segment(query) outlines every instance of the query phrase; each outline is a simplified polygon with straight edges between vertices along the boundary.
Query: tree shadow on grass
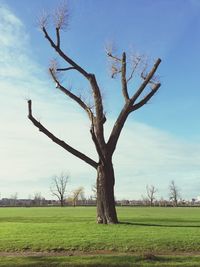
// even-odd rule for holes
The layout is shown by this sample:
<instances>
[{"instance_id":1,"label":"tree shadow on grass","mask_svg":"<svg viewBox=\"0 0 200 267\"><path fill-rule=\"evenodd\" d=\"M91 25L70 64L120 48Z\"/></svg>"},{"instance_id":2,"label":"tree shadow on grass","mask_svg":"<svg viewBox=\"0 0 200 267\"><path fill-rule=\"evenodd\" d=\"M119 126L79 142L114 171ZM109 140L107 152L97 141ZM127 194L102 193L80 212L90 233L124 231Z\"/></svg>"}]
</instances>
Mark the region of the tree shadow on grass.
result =
<instances>
[{"instance_id":1,"label":"tree shadow on grass","mask_svg":"<svg viewBox=\"0 0 200 267\"><path fill-rule=\"evenodd\" d=\"M98 255L95 256L89 257L79 257L70 256L64 257L58 257L54 258L54 257L33 256L25 257L24 261L20 265L16 264L6 265L6 267L36 267L60 267L58 266L67 267L109 267L107 266L114 267L128 267L132 266L132 262L123 264L122 259L120 259L120 264L116 263L116 259L114 259L119 257L117 256L107 256L111 259L109 259L105 256L104 256L99 259ZM138 262L139 264L139 258L138 260L135 256L133 262Z\"/></svg>"},{"instance_id":2,"label":"tree shadow on grass","mask_svg":"<svg viewBox=\"0 0 200 267\"><path fill-rule=\"evenodd\" d=\"M165 224L153 223L149 223L133 222L129 222L123 221L125 222L119 222L119 224L125 225L140 226L156 227L173 227L188 228L200 228L200 225L193 225L177 224ZM187 223L187 221L183 222L186 223Z\"/></svg>"},{"instance_id":3,"label":"tree shadow on grass","mask_svg":"<svg viewBox=\"0 0 200 267\"><path fill-rule=\"evenodd\" d=\"M61 266L76 267L109 267L107 266L114 267L125 267L136 266L134 267L141 266L161 266L164 264L163 266L178 266L172 264L176 263L179 266L184 266L186 259L184 256L156 256L152 254L145 254L141 256L136 256L126 255L122 256L118 255L112 256L111 255L107 256L106 255L102 256L86 256L82 257L74 256L68 257L70 256L64 257L46 257L40 256L42 257L31 256L33 257L15 258L21 259L21 264L17 264L17 262L14 264L2 265L9 267L13 266L18 267L57 267ZM189 266L199 266L200 261L200 257L194 259L193 257L187 257L187 262L191 262L195 264Z\"/></svg>"}]
</instances>

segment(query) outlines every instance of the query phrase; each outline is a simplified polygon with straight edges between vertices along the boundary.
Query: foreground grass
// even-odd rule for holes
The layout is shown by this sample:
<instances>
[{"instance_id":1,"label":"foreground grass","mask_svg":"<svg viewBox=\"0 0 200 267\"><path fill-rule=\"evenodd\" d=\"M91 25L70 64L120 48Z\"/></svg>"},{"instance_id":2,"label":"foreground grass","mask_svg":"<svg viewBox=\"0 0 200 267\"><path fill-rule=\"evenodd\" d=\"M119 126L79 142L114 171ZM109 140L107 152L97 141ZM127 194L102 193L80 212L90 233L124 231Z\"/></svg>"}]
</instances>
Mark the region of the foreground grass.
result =
<instances>
[{"instance_id":1,"label":"foreground grass","mask_svg":"<svg viewBox=\"0 0 200 267\"><path fill-rule=\"evenodd\" d=\"M118 208L118 213L121 224L115 225L97 225L95 222L95 208L74 208L0 208L0 252L4 252L8 251L11 255L6 257L0 257L0 266L11 266L15 267L24 266L31 267L42 266L116 266L120 267L131 266L195 266L200 266L200 256L195 256L200 251L200 208ZM42 256L38 257L33 254L38 251L45 252L49 251L51 256ZM12 252L22 253L29 253L29 257L23 257L17 256ZM66 254L76 254L73 256L59 256L53 255L59 252ZM109 254L111 251L115 254L105 255L98 255L100 251ZM175 256L179 254L190 253L190 256ZM83 255L90 253L94 256L88 255ZM120 254L126 252L126 255ZM158 256L162 254L167 256Z\"/></svg>"},{"instance_id":2,"label":"foreground grass","mask_svg":"<svg viewBox=\"0 0 200 267\"><path fill-rule=\"evenodd\" d=\"M44 267L54 267L63 266L76 267L80 266L91 267L98 267L96 266L103 267L109 266L122 267L128 267L132 266L136 267L139 266L143 267L164 266L162 267L172 266L176 267L179 266L184 267L195 266L200 267L200 257L191 257L175 256L171 257L163 256L156 257L152 259L147 259L141 256L83 256L80 257L74 256L72 257L0 257L0 266L3 267L39 267L37 266Z\"/></svg>"},{"instance_id":3,"label":"foreground grass","mask_svg":"<svg viewBox=\"0 0 200 267\"><path fill-rule=\"evenodd\" d=\"M120 252L148 253L149 252L156 254L160 253L189 252L198 252L200 249L200 210L196 208L118 208L118 213L121 224L115 225L97 225L95 222L95 208L91 207L73 208L68 207L66 208L0 208L0 251L63 251L67 250L74 251L93 251L104 250Z\"/></svg>"}]
</instances>

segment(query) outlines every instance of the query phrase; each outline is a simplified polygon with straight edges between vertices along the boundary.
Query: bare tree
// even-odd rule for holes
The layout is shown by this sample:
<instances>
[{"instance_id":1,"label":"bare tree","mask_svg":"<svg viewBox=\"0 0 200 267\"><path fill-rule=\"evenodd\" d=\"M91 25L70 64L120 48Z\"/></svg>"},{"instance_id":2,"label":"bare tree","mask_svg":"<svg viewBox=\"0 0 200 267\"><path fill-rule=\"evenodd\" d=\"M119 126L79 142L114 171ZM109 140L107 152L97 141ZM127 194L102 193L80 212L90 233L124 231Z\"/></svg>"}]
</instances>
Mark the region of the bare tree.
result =
<instances>
[{"instance_id":1,"label":"bare tree","mask_svg":"<svg viewBox=\"0 0 200 267\"><path fill-rule=\"evenodd\" d=\"M175 208L178 204L178 200L180 197L180 193L178 188L175 184L174 180L172 180L169 186L169 198L172 202L174 207L175 205Z\"/></svg>"},{"instance_id":2,"label":"bare tree","mask_svg":"<svg viewBox=\"0 0 200 267\"><path fill-rule=\"evenodd\" d=\"M44 198L41 193L42 192L35 192L34 194L33 201L35 205L40 206L42 203L44 199Z\"/></svg>"},{"instance_id":3,"label":"bare tree","mask_svg":"<svg viewBox=\"0 0 200 267\"><path fill-rule=\"evenodd\" d=\"M10 197L10 205L16 206L15 205L17 204L18 194L16 191L15 193L13 193Z\"/></svg>"},{"instance_id":4,"label":"bare tree","mask_svg":"<svg viewBox=\"0 0 200 267\"><path fill-rule=\"evenodd\" d=\"M146 187L147 197L149 201L150 205L151 206L152 206L155 199L155 194L158 190L155 188L156 187L152 185L150 186L147 185Z\"/></svg>"},{"instance_id":5,"label":"bare tree","mask_svg":"<svg viewBox=\"0 0 200 267\"><path fill-rule=\"evenodd\" d=\"M142 195L141 198L142 196L142 205L147 206L149 205L149 199L145 196Z\"/></svg>"},{"instance_id":6,"label":"bare tree","mask_svg":"<svg viewBox=\"0 0 200 267\"><path fill-rule=\"evenodd\" d=\"M61 9L56 11L56 19L57 23L54 23L55 29L55 40L50 34L47 28L48 18L47 16L42 19L40 26L46 40L65 64L63 67L58 67L54 63L49 69L50 74L58 90L71 99L87 114L91 124L90 131L92 140L94 143L98 156L96 161L57 137L34 117L32 111L32 101L28 99L28 117L39 130L54 142L61 147L78 158L84 161L91 166L97 171L97 223L118 223L118 220L115 205L114 192L115 178L112 158L117 145L120 134L129 115L145 105L154 95L158 90L161 84L155 76L157 69L161 62L160 58L157 59L152 67L149 70L146 65L140 72L141 83L137 90L133 94L129 90L129 86L133 80L136 69L140 71L138 60L129 62L124 51L121 56L114 55L111 51L107 51L107 57L111 60L113 68L112 75L113 79L120 75L122 94L124 101L124 105L117 118L108 140L105 140L104 129L104 125L106 121L105 111L103 105L102 94L94 74L89 72L81 66L65 52L61 46L61 32L63 26L67 24L68 14L66 6ZM76 91L63 85L59 77L58 73L68 73L72 71L75 71L88 81L91 91L91 96L93 100L92 106L90 105L75 93ZM130 69L128 72L128 65Z\"/></svg>"},{"instance_id":7,"label":"bare tree","mask_svg":"<svg viewBox=\"0 0 200 267\"><path fill-rule=\"evenodd\" d=\"M96 201L97 199L97 185L95 184L93 185L92 186L93 197Z\"/></svg>"},{"instance_id":8,"label":"bare tree","mask_svg":"<svg viewBox=\"0 0 200 267\"><path fill-rule=\"evenodd\" d=\"M66 187L69 177L70 176L64 173L61 173L59 176L55 175L52 179L53 184L50 188L52 195L56 196L57 197L59 201L61 206L64 206L64 204L66 196Z\"/></svg>"},{"instance_id":9,"label":"bare tree","mask_svg":"<svg viewBox=\"0 0 200 267\"><path fill-rule=\"evenodd\" d=\"M83 200L84 198L84 188L82 187L80 187L78 188L74 190L73 189L72 196L72 201L74 208L76 205L78 200Z\"/></svg>"}]
</instances>

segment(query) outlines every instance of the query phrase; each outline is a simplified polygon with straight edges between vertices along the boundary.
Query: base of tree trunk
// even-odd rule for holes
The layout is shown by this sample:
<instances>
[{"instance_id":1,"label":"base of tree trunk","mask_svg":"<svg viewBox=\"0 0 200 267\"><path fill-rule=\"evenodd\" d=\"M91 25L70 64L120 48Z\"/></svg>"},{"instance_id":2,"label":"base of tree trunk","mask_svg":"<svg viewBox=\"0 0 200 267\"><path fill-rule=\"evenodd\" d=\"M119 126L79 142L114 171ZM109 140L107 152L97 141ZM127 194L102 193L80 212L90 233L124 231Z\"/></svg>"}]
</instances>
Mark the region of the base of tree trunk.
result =
<instances>
[{"instance_id":1,"label":"base of tree trunk","mask_svg":"<svg viewBox=\"0 0 200 267\"><path fill-rule=\"evenodd\" d=\"M117 224L118 220L115 206L114 191L114 172L112 164L112 162L106 164L106 166L103 165L103 164L98 167L97 174L97 223L100 224Z\"/></svg>"}]
</instances>

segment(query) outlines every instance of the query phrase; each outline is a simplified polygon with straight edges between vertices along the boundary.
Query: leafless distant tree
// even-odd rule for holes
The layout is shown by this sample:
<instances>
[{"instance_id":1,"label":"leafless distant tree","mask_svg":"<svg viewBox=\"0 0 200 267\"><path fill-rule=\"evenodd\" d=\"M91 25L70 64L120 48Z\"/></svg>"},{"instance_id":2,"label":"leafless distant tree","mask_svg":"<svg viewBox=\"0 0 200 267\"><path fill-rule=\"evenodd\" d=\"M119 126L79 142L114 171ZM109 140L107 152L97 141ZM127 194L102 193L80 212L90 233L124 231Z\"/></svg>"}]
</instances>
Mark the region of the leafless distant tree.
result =
<instances>
[{"instance_id":1,"label":"leafless distant tree","mask_svg":"<svg viewBox=\"0 0 200 267\"><path fill-rule=\"evenodd\" d=\"M159 199L159 206L163 207L161 206L167 206L168 201L166 200L162 197Z\"/></svg>"},{"instance_id":2,"label":"leafless distant tree","mask_svg":"<svg viewBox=\"0 0 200 267\"><path fill-rule=\"evenodd\" d=\"M14 206L16 205L18 197L18 193L16 192L14 193L10 196L10 201L11 203L10 204Z\"/></svg>"},{"instance_id":3,"label":"leafless distant tree","mask_svg":"<svg viewBox=\"0 0 200 267\"><path fill-rule=\"evenodd\" d=\"M93 185L92 186L93 197L96 201L97 197L97 185L95 184Z\"/></svg>"},{"instance_id":4,"label":"leafless distant tree","mask_svg":"<svg viewBox=\"0 0 200 267\"><path fill-rule=\"evenodd\" d=\"M61 206L64 206L64 204L66 196L66 186L69 179L69 175L64 173L61 173L61 174L57 176L58 175L53 176L52 181L53 184L50 188L52 195L56 196L57 197L59 201Z\"/></svg>"},{"instance_id":5,"label":"leafless distant tree","mask_svg":"<svg viewBox=\"0 0 200 267\"><path fill-rule=\"evenodd\" d=\"M83 200L84 198L84 188L82 187L80 187L78 188L74 190L73 190L72 194L72 198L73 206L75 207L77 203L78 200Z\"/></svg>"},{"instance_id":6,"label":"leafless distant tree","mask_svg":"<svg viewBox=\"0 0 200 267\"><path fill-rule=\"evenodd\" d=\"M175 184L174 180L172 180L169 186L169 199L172 201L173 205L173 206L177 206L178 205L178 201L180 198L180 192L178 188Z\"/></svg>"},{"instance_id":7,"label":"leafless distant tree","mask_svg":"<svg viewBox=\"0 0 200 267\"><path fill-rule=\"evenodd\" d=\"M107 49L106 53L111 62L112 72L112 78L120 77L122 96L124 100L124 104L118 116L108 139L105 139L104 128L106 121L105 109L103 103L102 94L95 75L79 65L77 61L71 58L63 49L61 45L61 31L68 23L68 8L65 6L57 9L53 17L55 33L55 39L49 30L49 16L43 16L40 20L40 27L46 40L64 63L64 67L59 67L55 62L50 66L49 71L56 88L65 95L73 100L87 115L90 121L90 134L98 155L98 159L93 159L57 137L50 131L38 120L33 116L32 109L32 101L28 99L28 117L39 130L54 142L61 147L78 158L84 161L91 166L97 171L97 223L118 223L118 220L115 205L114 192L115 178L112 160L121 132L129 115L144 106L155 94L158 90L161 84L155 74L161 62L160 58L157 59L152 67L148 68L147 64L143 64L140 56L129 60L125 52L120 55L115 54L111 49ZM73 71L77 72L88 82L91 92L92 103L88 103L79 96L73 88L67 88L59 78L59 73L68 73ZM134 87L132 84L136 73L142 82L134 93L130 89Z\"/></svg>"},{"instance_id":8,"label":"leafless distant tree","mask_svg":"<svg viewBox=\"0 0 200 267\"><path fill-rule=\"evenodd\" d=\"M35 192L34 195L33 200L34 204L40 206L42 203L44 199L44 198L41 193L42 192Z\"/></svg>"},{"instance_id":9,"label":"leafless distant tree","mask_svg":"<svg viewBox=\"0 0 200 267\"><path fill-rule=\"evenodd\" d=\"M146 187L147 197L149 201L150 205L151 206L152 206L155 199L155 195L158 190L155 188L156 187L152 185L150 186L147 185Z\"/></svg>"}]
</instances>

